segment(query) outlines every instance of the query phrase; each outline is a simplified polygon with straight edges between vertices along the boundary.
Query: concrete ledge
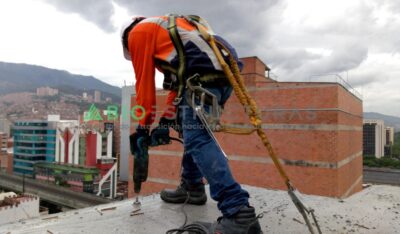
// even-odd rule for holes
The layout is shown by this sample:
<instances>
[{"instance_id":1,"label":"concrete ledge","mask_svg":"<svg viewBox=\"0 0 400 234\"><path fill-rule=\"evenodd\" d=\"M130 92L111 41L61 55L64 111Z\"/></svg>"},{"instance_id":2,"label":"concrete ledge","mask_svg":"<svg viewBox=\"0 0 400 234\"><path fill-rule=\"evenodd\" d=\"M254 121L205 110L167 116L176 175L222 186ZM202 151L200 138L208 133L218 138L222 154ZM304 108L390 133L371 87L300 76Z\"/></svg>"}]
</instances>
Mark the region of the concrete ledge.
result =
<instances>
[{"instance_id":1,"label":"concrete ledge","mask_svg":"<svg viewBox=\"0 0 400 234\"><path fill-rule=\"evenodd\" d=\"M132 204L134 199L56 214L0 226L0 233L18 233L22 234L51 233L133 233L137 234L158 233L165 233L168 229L177 228L183 224L184 218L180 205L165 204L161 201L157 193L140 199L142 204L141 209L142 215L130 216L131 212L136 209ZM316 196L303 195L303 198L308 205L314 209L323 233L397 233L400 228L400 217L396 213L400 208L400 187L377 185L367 188L351 197L341 200ZM308 233L307 229L302 218L289 198L286 192L270 190L248 186L243 186L251 195L250 203L256 208L257 213L263 213L264 217L260 221L264 233ZM210 199L205 206L196 206L188 205L184 208L188 214L188 222L200 221L213 222L220 215L215 202ZM385 218L381 218L383 213Z\"/></svg>"}]
</instances>

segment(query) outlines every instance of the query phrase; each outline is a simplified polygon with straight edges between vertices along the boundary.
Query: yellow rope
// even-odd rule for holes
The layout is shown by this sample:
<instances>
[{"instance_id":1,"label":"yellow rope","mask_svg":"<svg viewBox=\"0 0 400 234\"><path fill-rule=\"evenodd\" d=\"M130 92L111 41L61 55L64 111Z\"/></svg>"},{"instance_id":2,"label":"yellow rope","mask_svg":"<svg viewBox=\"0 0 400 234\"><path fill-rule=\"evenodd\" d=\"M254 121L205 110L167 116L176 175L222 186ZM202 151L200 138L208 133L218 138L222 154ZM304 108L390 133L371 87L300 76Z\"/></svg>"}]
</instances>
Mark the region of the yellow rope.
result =
<instances>
[{"instance_id":1,"label":"yellow rope","mask_svg":"<svg viewBox=\"0 0 400 234\"><path fill-rule=\"evenodd\" d=\"M269 154L285 183L290 189L291 187L290 181L280 162L277 157L267 136L261 127L262 122L257 105L253 98L249 94L244 83L243 77L241 76L240 71L238 65L236 61L228 49L226 49L224 45L220 43L217 45L216 41L212 35L208 34L204 28L200 25L198 25L198 29L203 36L209 43L215 54L225 74L229 80L232 86L234 91L240 102L244 107L249 117L251 123L254 127L251 132L256 131L267 150ZM224 50L228 54L229 58L229 66L225 61L221 53L220 49ZM239 132L239 134L243 134L245 129L230 129L225 126L225 130L230 130ZM249 132L244 134L250 134Z\"/></svg>"}]
</instances>

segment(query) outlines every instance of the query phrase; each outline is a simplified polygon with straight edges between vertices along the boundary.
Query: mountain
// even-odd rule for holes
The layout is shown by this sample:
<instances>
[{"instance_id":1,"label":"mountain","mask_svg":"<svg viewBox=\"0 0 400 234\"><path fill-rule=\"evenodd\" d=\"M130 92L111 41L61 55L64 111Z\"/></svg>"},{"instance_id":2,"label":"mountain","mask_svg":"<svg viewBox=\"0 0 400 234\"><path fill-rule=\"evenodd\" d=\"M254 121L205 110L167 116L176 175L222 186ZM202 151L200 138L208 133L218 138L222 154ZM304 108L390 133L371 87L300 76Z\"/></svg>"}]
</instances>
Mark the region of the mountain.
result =
<instances>
[{"instance_id":1,"label":"mountain","mask_svg":"<svg viewBox=\"0 0 400 234\"><path fill-rule=\"evenodd\" d=\"M22 64L0 62L0 95L19 92L35 92L38 87L48 86L54 88L58 88L61 90L69 90L73 93L80 93L84 90L90 91L91 90L98 90L105 93L112 94L111 96L120 97L121 95L121 89L101 81L92 76L87 76L72 74L66 71L46 68L41 66Z\"/></svg>"},{"instance_id":2,"label":"mountain","mask_svg":"<svg viewBox=\"0 0 400 234\"><path fill-rule=\"evenodd\" d=\"M395 131L400 131L400 118L395 116L386 115L374 112L364 112L364 119L380 119L384 121L385 122L385 126L390 126L395 128Z\"/></svg>"}]
</instances>

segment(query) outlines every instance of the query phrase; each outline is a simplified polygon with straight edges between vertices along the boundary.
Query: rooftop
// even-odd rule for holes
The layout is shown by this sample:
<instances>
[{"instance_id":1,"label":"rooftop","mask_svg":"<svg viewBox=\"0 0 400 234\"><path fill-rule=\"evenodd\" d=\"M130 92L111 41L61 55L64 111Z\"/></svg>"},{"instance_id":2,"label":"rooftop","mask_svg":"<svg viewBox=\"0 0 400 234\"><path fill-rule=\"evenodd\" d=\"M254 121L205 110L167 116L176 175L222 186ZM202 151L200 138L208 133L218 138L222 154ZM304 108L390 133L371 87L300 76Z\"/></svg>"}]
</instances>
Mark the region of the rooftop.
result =
<instances>
[{"instance_id":1,"label":"rooftop","mask_svg":"<svg viewBox=\"0 0 400 234\"><path fill-rule=\"evenodd\" d=\"M130 215L135 208L132 200L126 200L109 204L61 213L1 226L0 233L129 233L165 233L168 229L177 228L185 221L180 205L174 205L163 203L157 194L141 198L142 208L134 217ZM384 185L373 185L354 195L343 200L317 196L304 195L304 199L311 207L315 208L317 217L323 233L394 233L400 230L400 187ZM264 216L260 221L264 233L304 233L308 232L303 220L290 200L286 192L253 187L243 186L252 194L251 202L256 208L259 213L263 212ZM210 199L206 206L195 206L187 205L185 209L189 216L188 222L199 220L204 221L211 221L216 219L219 215L215 202Z\"/></svg>"}]
</instances>

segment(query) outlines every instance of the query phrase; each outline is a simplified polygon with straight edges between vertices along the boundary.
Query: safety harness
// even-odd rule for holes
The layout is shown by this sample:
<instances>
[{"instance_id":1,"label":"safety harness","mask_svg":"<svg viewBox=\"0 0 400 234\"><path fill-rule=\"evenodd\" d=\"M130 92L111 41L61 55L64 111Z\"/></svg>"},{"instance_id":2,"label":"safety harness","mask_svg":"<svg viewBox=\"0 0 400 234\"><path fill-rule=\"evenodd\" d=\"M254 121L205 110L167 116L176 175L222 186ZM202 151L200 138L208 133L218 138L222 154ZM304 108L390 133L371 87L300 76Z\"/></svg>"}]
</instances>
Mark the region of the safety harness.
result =
<instances>
[{"instance_id":1,"label":"safety harness","mask_svg":"<svg viewBox=\"0 0 400 234\"><path fill-rule=\"evenodd\" d=\"M174 14L170 14L168 17L168 30L170 38L172 42L177 53L178 63L177 68L168 63L160 61L158 62L158 66L162 69L164 73L164 77L163 88L169 90L173 90L177 91L177 95L173 103L175 105L179 105L183 97L184 90L186 86L186 78L196 74L188 74L186 64L186 60L185 49L178 30L176 20L180 17L184 18L195 26L200 23L201 19L200 17L195 15L191 15L183 16ZM217 80L222 84L229 84L223 71L216 71L202 74L196 77L196 82L204 84L217 82Z\"/></svg>"}]
</instances>

